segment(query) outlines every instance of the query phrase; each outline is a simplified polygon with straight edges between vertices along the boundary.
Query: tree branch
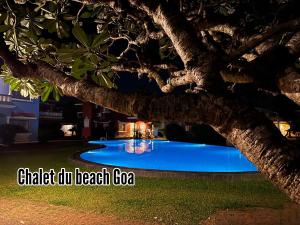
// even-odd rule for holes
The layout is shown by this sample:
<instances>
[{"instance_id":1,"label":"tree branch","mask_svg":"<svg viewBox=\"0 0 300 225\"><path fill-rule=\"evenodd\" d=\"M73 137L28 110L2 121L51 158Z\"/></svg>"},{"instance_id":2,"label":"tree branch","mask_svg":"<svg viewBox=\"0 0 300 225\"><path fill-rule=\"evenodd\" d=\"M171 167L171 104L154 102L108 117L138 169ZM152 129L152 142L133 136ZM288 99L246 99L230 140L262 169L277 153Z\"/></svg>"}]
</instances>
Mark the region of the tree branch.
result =
<instances>
[{"instance_id":1,"label":"tree branch","mask_svg":"<svg viewBox=\"0 0 300 225\"><path fill-rule=\"evenodd\" d=\"M294 34L291 38L286 45L286 46L289 50L289 52L297 57L300 57L300 32L298 32Z\"/></svg>"},{"instance_id":2,"label":"tree branch","mask_svg":"<svg viewBox=\"0 0 300 225\"><path fill-rule=\"evenodd\" d=\"M254 83L255 81L255 77L250 74L246 72L241 71L237 71L221 70L220 73L224 81L234 83L243 84L250 83Z\"/></svg>"},{"instance_id":3,"label":"tree branch","mask_svg":"<svg viewBox=\"0 0 300 225\"><path fill-rule=\"evenodd\" d=\"M149 2L137 0L129 0L130 3L136 7L141 9L147 13L154 21L154 22L162 27L164 31L171 40L178 54L184 63L185 65L189 62L194 60L195 55L199 55L202 49L203 51L203 46L201 47L197 41L197 38L194 32L192 32L192 27L188 23L184 17L178 12L175 13L174 10L166 9L166 5L162 4L162 2L154 1Z\"/></svg>"},{"instance_id":4,"label":"tree branch","mask_svg":"<svg viewBox=\"0 0 300 225\"><path fill-rule=\"evenodd\" d=\"M300 74L295 70L291 64L293 63L293 59L295 59L299 56L300 52L300 32L296 32L291 38L288 42L285 47L279 48L278 46L278 51L274 48L264 53L239 71L221 71L222 78L226 81L236 83L247 83L258 82L261 80L266 80L270 83L274 82L282 93L297 104L300 105ZM266 76L265 70L270 74L274 71L273 76ZM265 68L262 70L258 68Z\"/></svg>"},{"instance_id":5,"label":"tree branch","mask_svg":"<svg viewBox=\"0 0 300 225\"><path fill-rule=\"evenodd\" d=\"M187 75L174 77L175 78L170 78L167 83L162 89L162 91L166 93L170 92L176 87L186 85L193 83L193 77L188 74Z\"/></svg>"},{"instance_id":6,"label":"tree branch","mask_svg":"<svg viewBox=\"0 0 300 225\"><path fill-rule=\"evenodd\" d=\"M292 31L300 29L300 18L298 18L278 25L268 30L261 34L257 34L252 36L248 38L244 41L244 45L237 49L230 52L229 53L228 61L230 61L238 58L261 43L272 37L277 34L282 33L286 31Z\"/></svg>"},{"instance_id":7,"label":"tree branch","mask_svg":"<svg viewBox=\"0 0 300 225\"><path fill-rule=\"evenodd\" d=\"M179 121L188 123L201 122L209 124L238 148L251 161L256 164L257 168L294 200L300 204L300 186L299 151L288 145L286 140L270 120L256 110L229 96L224 96L210 92L199 91L198 95L184 94L170 94L160 96L122 93L116 90L98 86L85 80L78 80L54 69L53 67L43 62L39 62L35 65L28 65L28 70L20 71L24 65L16 68L13 72L19 76L45 80L60 88L65 95L71 96L100 105L125 114L152 121ZM191 76L193 81L199 84L203 83L208 76L215 75L219 70L217 58L201 45L198 45L197 39L184 18L168 8L166 2L139 0L128 0L132 4L148 13L163 29L171 40L178 54L184 63L187 75ZM2 56L10 66L13 66L11 57L7 57L7 52L1 52ZM257 46L267 35L256 38L251 44ZM173 81L184 82L176 76ZM245 53L240 52L236 55Z\"/></svg>"},{"instance_id":8,"label":"tree branch","mask_svg":"<svg viewBox=\"0 0 300 225\"><path fill-rule=\"evenodd\" d=\"M291 68L287 68L283 73L279 75L276 83L282 94L283 94L293 101L297 104L300 105L300 73L293 68L289 67Z\"/></svg>"},{"instance_id":9,"label":"tree branch","mask_svg":"<svg viewBox=\"0 0 300 225\"><path fill-rule=\"evenodd\" d=\"M137 67L121 65L114 65L113 67L112 65L112 70L120 72L126 72L142 74L147 74L150 79L154 79L155 80L157 84L163 92L168 93L166 92L170 92L173 90L166 89L163 87L167 84L166 83L161 77L156 70L150 68L145 66Z\"/></svg>"},{"instance_id":10,"label":"tree branch","mask_svg":"<svg viewBox=\"0 0 300 225\"><path fill-rule=\"evenodd\" d=\"M18 61L14 55L8 49L7 45L6 45L2 35L0 35L0 55L2 59L3 59L5 63L10 69L13 73L15 77L19 77L22 76L23 73L28 74L29 74L33 71L31 71L31 67L25 66L22 62Z\"/></svg>"},{"instance_id":11,"label":"tree branch","mask_svg":"<svg viewBox=\"0 0 300 225\"><path fill-rule=\"evenodd\" d=\"M236 33L237 28L232 26L228 24L215 24L217 25L206 28L209 31L215 32L219 32L224 33L230 36L234 36L235 31ZM198 28L203 29L201 26Z\"/></svg>"},{"instance_id":12,"label":"tree branch","mask_svg":"<svg viewBox=\"0 0 300 225\"><path fill-rule=\"evenodd\" d=\"M186 75L186 71L184 76L181 76L169 79L167 83L163 80L159 74L155 69L144 66L140 67L127 66L123 65L114 65L113 67L112 65L112 70L120 72L126 72L142 74L147 74L149 78L154 79L160 88L162 92L167 93L169 93L173 91L175 87L176 87L193 83L193 79L190 75ZM178 71L177 71L176 71L171 74L178 73Z\"/></svg>"},{"instance_id":13,"label":"tree branch","mask_svg":"<svg viewBox=\"0 0 300 225\"><path fill-rule=\"evenodd\" d=\"M218 91L222 86L222 81L218 73L215 72L218 61L216 58L216 54L209 54L208 50L200 42L195 34L196 33L186 19L180 12L166 4L165 1L154 1L132 0L128 0L132 5L144 11L153 19L156 24L160 25L172 42L174 47L184 64L187 71L197 85L199 89Z\"/></svg>"}]
</instances>

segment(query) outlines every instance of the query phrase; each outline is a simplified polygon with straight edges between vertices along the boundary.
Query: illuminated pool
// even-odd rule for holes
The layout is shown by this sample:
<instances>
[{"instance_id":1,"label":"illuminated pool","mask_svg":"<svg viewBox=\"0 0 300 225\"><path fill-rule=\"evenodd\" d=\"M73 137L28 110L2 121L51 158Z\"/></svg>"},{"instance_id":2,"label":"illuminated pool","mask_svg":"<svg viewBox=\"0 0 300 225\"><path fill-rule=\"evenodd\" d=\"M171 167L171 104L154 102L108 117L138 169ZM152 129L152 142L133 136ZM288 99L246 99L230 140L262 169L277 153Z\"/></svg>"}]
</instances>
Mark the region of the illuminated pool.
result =
<instances>
[{"instance_id":1,"label":"illuminated pool","mask_svg":"<svg viewBox=\"0 0 300 225\"><path fill-rule=\"evenodd\" d=\"M99 164L120 167L124 167L138 169L170 171L207 172L253 172L257 171L256 167L238 150L232 147L227 147L210 145L179 142L155 140L137 140L131 139L129 140L93 141L89 142L92 144L99 144L104 145L107 147L87 151L80 154L80 156L83 160Z\"/></svg>"}]
</instances>

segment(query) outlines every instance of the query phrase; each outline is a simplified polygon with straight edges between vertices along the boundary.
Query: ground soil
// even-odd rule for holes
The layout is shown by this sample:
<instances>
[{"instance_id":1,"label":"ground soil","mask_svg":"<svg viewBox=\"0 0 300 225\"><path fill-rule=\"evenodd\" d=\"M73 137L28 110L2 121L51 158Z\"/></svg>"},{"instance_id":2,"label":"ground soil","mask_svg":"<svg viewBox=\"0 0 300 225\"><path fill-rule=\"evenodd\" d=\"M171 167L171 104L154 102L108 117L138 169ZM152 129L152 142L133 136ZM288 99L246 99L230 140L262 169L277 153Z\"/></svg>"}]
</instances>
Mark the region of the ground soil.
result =
<instances>
[{"instance_id":1,"label":"ground soil","mask_svg":"<svg viewBox=\"0 0 300 225\"><path fill-rule=\"evenodd\" d=\"M45 143L31 143L17 144L13 144L8 146L2 145L0 143L0 153L24 152L28 152L39 151L39 153L41 149L49 151L60 151L65 150L66 147L72 147L76 146L77 148L80 147L83 149L94 147L96 146L94 145L89 144L85 141L81 140L63 140L59 141L52 141Z\"/></svg>"},{"instance_id":2,"label":"ground soil","mask_svg":"<svg viewBox=\"0 0 300 225\"><path fill-rule=\"evenodd\" d=\"M37 225L153 225L153 223L147 222L140 220L125 220L112 216L99 215L94 213L90 213L76 210L72 208L64 206L58 206L26 200L20 199L0 198L0 225L16 225L20 224ZM200 221L200 225L300 225L300 206L295 204L290 203L285 205L282 209L256 208L251 208L235 210L223 210L211 215L207 220Z\"/></svg>"},{"instance_id":3,"label":"ground soil","mask_svg":"<svg viewBox=\"0 0 300 225\"><path fill-rule=\"evenodd\" d=\"M225 210L219 211L211 216L207 219L200 222L200 225L300 225L300 205L295 204L291 203L287 203L282 209L258 208L250 208L235 210Z\"/></svg>"},{"instance_id":4,"label":"ground soil","mask_svg":"<svg viewBox=\"0 0 300 225\"><path fill-rule=\"evenodd\" d=\"M153 225L154 223L147 222L140 220L125 220L112 216L101 215L82 211L79 211L69 207L52 205L45 203L20 199L0 198L0 225L18 225L22 224L35 225ZM285 205L282 209L256 208L250 208L234 210L222 210L217 212L199 223L201 225L300 225L300 205L290 203ZM15 151L19 151L23 148L19 145L6 147L0 147L0 153ZM45 145L41 144L32 144L30 148L26 147L25 150L38 151L43 147L44 150ZM57 145L57 143L47 143L47 149L58 149L52 147ZM71 146L75 144L72 142L63 142L62 144L66 146ZM80 142L76 144L86 145Z\"/></svg>"},{"instance_id":5,"label":"ground soil","mask_svg":"<svg viewBox=\"0 0 300 225\"><path fill-rule=\"evenodd\" d=\"M122 220L115 217L111 216L98 215L94 213L89 213L80 211L64 206L56 206L44 203L35 202L27 200L16 199L0 198L0 225L17 225L21 224L36 225L149 225L154 223L148 223L143 221L133 220Z\"/></svg>"}]
</instances>

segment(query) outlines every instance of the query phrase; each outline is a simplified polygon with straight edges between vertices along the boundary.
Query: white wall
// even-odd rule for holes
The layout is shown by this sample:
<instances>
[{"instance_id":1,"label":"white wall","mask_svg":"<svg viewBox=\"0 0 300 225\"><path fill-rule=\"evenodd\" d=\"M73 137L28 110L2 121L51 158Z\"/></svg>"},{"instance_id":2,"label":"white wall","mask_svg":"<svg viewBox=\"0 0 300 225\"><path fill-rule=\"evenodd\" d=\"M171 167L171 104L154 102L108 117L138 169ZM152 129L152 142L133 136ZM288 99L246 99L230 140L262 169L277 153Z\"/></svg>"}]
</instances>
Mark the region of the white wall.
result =
<instances>
[{"instance_id":1,"label":"white wall","mask_svg":"<svg viewBox=\"0 0 300 225\"><path fill-rule=\"evenodd\" d=\"M0 77L0 94L8 95L9 93L9 86L5 84L4 83L2 79Z\"/></svg>"}]
</instances>

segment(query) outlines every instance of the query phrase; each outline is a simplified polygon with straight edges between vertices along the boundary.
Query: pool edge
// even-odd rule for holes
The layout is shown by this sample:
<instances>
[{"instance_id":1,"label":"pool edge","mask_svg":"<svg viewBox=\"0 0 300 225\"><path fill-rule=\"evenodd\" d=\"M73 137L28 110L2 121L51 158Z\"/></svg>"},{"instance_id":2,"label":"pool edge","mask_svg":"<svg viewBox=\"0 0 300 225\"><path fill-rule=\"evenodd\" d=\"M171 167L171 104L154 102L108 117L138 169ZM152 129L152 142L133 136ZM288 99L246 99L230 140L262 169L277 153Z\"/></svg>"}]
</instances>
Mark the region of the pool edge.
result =
<instances>
[{"instance_id":1,"label":"pool edge","mask_svg":"<svg viewBox=\"0 0 300 225\"><path fill-rule=\"evenodd\" d=\"M175 171L165 171L146 169L141 169L124 167L101 164L85 160L80 157L81 154L90 150L102 148L107 147L104 145L99 145L96 147L91 147L91 148L79 151L72 155L69 159L73 164L83 167L93 169L99 169L106 168L110 173L115 168L119 168L123 171L130 172L134 172L137 177L158 177L181 178L202 178L216 180L222 179L223 180L250 180L259 178L263 178L260 172L197 172Z\"/></svg>"}]
</instances>

